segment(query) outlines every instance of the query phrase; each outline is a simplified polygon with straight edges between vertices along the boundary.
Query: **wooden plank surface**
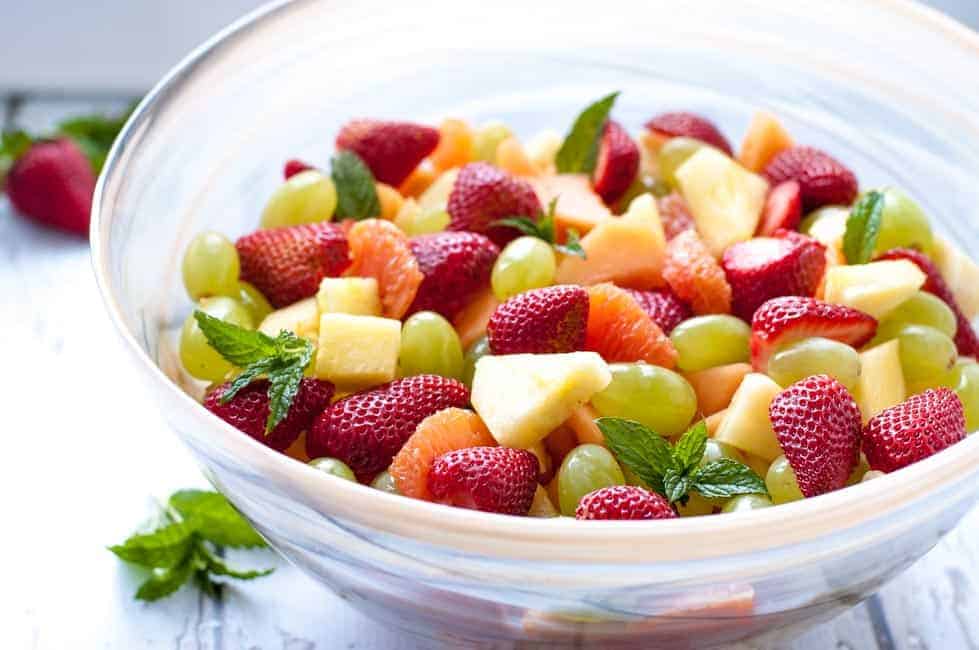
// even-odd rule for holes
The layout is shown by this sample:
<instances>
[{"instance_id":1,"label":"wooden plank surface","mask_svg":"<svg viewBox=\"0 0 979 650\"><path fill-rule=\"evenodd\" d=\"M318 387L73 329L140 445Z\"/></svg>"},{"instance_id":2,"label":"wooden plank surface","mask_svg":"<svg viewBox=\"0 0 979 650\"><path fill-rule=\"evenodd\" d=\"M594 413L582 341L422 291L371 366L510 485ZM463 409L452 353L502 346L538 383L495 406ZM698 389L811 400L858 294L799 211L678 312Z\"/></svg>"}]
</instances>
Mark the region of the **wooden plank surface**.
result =
<instances>
[{"instance_id":1,"label":"wooden plank surface","mask_svg":"<svg viewBox=\"0 0 979 650\"><path fill-rule=\"evenodd\" d=\"M5 446L0 480L7 534L0 536L0 553L8 560L0 593L0 618L4 623L4 648L50 650L69 648L215 650L411 649L425 647L372 622L270 552L243 554L240 561L279 568L270 578L230 588L219 604L187 588L168 600L146 606L130 598L142 575L117 561L103 547L123 538L152 508L152 499L178 488L205 484L197 468L165 425L148 391L137 381L105 315L91 273L86 242L36 227L13 215L5 200L0 198L0 354L4 367ZM979 551L979 511L974 511L936 549L883 590L878 597L803 635L791 647L797 650L979 649ZM128 98L96 98L67 101L38 101L28 98L4 103L3 123L43 131L64 115L92 109L111 109L125 105Z\"/></svg>"}]
</instances>

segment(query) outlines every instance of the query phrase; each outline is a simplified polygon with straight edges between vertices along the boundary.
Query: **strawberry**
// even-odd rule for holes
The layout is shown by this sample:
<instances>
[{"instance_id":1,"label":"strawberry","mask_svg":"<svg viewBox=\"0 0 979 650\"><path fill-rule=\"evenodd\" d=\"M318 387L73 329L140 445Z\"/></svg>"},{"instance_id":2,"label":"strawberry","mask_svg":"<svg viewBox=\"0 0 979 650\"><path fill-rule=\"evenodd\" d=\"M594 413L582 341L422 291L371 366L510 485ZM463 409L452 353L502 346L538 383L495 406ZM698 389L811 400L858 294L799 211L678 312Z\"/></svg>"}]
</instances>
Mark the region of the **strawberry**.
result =
<instances>
[{"instance_id":1,"label":"strawberry","mask_svg":"<svg viewBox=\"0 0 979 650\"><path fill-rule=\"evenodd\" d=\"M682 195L675 191L657 200L658 208L666 239L671 240L678 235L687 230L696 230L695 223L688 206Z\"/></svg>"},{"instance_id":2,"label":"strawberry","mask_svg":"<svg viewBox=\"0 0 979 650\"><path fill-rule=\"evenodd\" d=\"M790 180L799 182L803 212L809 212L823 206L832 204L851 205L857 196L858 188L857 180L852 171L824 152L812 147L794 146L778 152L764 168L764 175L773 187Z\"/></svg>"},{"instance_id":3,"label":"strawberry","mask_svg":"<svg viewBox=\"0 0 979 650\"><path fill-rule=\"evenodd\" d=\"M877 321L869 315L849 307L827 303L813 298L805 297L786 296L768 300L755 311L752 321L751 349L752 363L755 369L764 372L769 358L777 347L809 337L822 337L832 339L858 348L873 338L877 328Z\"/></svg>"},{"instance_id":4,"label":"strawberry","mask_svg":"<svg viewBox=\"0 0 979 650\"><path fill-rule=\"evenodd\" d=\"M924 459L962 440L966 435L965 422L962 403L954 391L947 388L940 388L925 391L881 412L869 421L863 430L863 450L872 469L888 473Z\"/></svg>"},{"instance_id":5,"label":"strawberry","mask_svg":"<svg viewBox=\"0 0 979 650\"><path fill-rule=\"evenodd\" d=\"M370 390L345 397L326 408L313 424L307 435L306 446L307 453L311 458L329 456L342 460L363 480L367 480L388 467L392 459L423 419L443 409L451 407L465 408L469 402L469 392L465 385L455 380L434 375L417 375L388 383Z\"/></svg>"},{"instance_id":6,"label":"strawberry","mask_svg":"<svg viewBox=\"0 0 979 650\"><path fill-rule=\"evenodd\" d=\"M802 213L801 186L796 180L790 180L781 183L770 190L757 232L757 236L771 236L780 229L795 230L800 222Z\"/></svg>"},{"instance_id":7,"label":"strawberry","mask_svg":"<svg viewBox=\"0 0 979 650\"><path fill-rule=\"evenodd\" d=\"M493 222L501 219L520 216L535 219L543 212L540 201L529 183L485 162L476 162L465 165L459 172L449 197L447 209L452 219L447 230L483 233L501 247L521 234L517 229L503 226L491 226Z\"/></svg>"},{"instance_id":8,"label":"strawberry","mask_svg":"<svg viewBox=\"0 0 979 650\"><path fill-rule=\"evenodd\" d=\"M287 180L293 176L304 171L315 169L314 166L301 160L295 159L289 159L284 165L283 171L284 179Z\"/></svg>"},{"instance_id":9,"label":"strawberry","mask_svg":"<svg viewBox=\"0 0 979 650\"><path fill-rule=\"evenodd\" d=\"M87 236L96 176L89 161L77 144L66 138L35 142L20 155L7 174L5 190L13 206L20 214L48 226L52 226L73 233Z\"/></svg>"},{"instance_id":10,"label":"strawberry","mask_svg":"<svg viewBox=\"0 0 979 650\"><path fill-rule=\"evenodd\" d=\"M439 131L432 127L408 122L386 121L367 119L356 119L346 124L341 130L336 139L336 149L341 150L350 150L357 154L372 172L376 180L397 187L404 181L425 157L434 151L439 141Z\"/></svg>"},{"instance_id":11,"label":"strawberry","mask_svg":"<svg viewBox=\"0 0 979 650\"><path fill-rule=\"evenodd\" d=\"M689 306L685 303L669 289L659 290L641 290L625 289L667 336L676 326L693 315Z\"/></svg>"},{"instance_id":12,"label":"strawberry","mask_svg":"<svg viewBox=\"0 0 979 650\"><path fill-rule=\"evenodd\" d=\"M576 285L559 285L528 291L513 297L496 308L487 325L487 336L491 354L506 354L533 353L539 354L572 352L583 349L589 308L589 296L585 289Z\"/></svg>"},{"instance_id":13,"label":"strawberry","mask_svg":"<svg viewBox=\"0 0 979 650\"><path fill-rule=\"evenodd\" d=\"M917 265L927 278L922 290L931 293L945 302L956 316L957 327L954 340L959 353L965 356L979 357L979 339L969 320L963 313L958 305L954 295L945 282L940 272L933 262L923 253L917 250L902 248L904 249L892 249L882 254L878 259L884 260L905 259L910 261Z\"/></svg>"},{"instance_id":14,"label":"strawberry","mask_svg":"<svg viewBox=\"0 0 979 650\"><path fill-rule=\"evenodd\" d=\"M596 163L592 176L594 191L610 206L626 192L638 172L640 160L639 148L626 131L618 122L607 120L599 144Z\"/></svg>"},{"instance_id":15,"label":"strawberry","mask_svg":"<svg viewBox=\"0 0 979 650\"><path fill-rule=\"evenodd\" d=\"M425 310L436 311L451 320L482 289L489 286L490 274L500 249L485 236L470 232L440 232L411 238L409 244L424 278L410 307L408 313Z\"/></svg>"},{"instance_id":16,"label":"strawberry","mask_svg":"<svg viewBox=\"0 0 979 650\"><path fill-rule=\"evenodd\" d=\"M769 417L780 446L795 474L800 489L804 496L811 497L844 487L859 458L861 435L861 414L854 399L844 386L827 374L812 376L793 384L775 396L769 407Z\"/></svg>"},{"instance_id":17,"label":"strawberry","mask_svg":"<svg viewBox=\"0 0 979 650\"><path fill-rule=\"evenodd\" d=\"M576 509L575 518L581 520L640 520L677 518L677 514L666 498L659 494L638 486L622 486L618 485L597 489L582 497Z\"/></svg>"},{"instance_id":18,"label":"strawberry","mask_svg":"<svg viewBox=\"0 0 979 650\"><path fill-rule=\"evenodd\" d=\"M442 454L434 462L428 476L428 487L434 501L453 506L501 514L524 515L528 513L538 485L539 461L532 453L526 450L503 447L471 447Z\"/></svg>"},{"instance_id":19,"label":"strawberry","mask_svg":"<svg viewBox=\"0 0 979 650\"><path fill-rule=\"evenodd\" d=\"M254 285L269 301L274 307L280 308L316 294L322 278L339 276L349 264L347 239L341 228L334 224L324 222L312 224L259 230L237 240L235 245L239 254L241 269L240 278Z\"/></svg>"},{"instance_id":20,"label":"strawberry","mask_svg":"<svg viewBox=\"0 0 979 650\"><path fill-rule=\"evenodd\" d=\"M690 137L720 149L728 155L732 156L732 149L726 138L712 122L703 116L687 112L669 112L658 115L650 120L644 125L647 129L665 137Z\"/></svg>"},{"instance_id":21,"label":"strawberry","mask_svg":"<svg viewBox=\"0 0 979 650\"><path fill-rule=\"evenodd\" d=\"M812 296L821 281L826 265L825 246L816 240L792 231L779 231L775 237L759 237L734 244L727 248L722 256L721 265L732 290L732 311L745 320L750 320L756 309L768 299L783 296Z\"/></svg>"},{"instance_id":22,"label":"strawberry","mask_svg":"<svg viewBox=\"0 0 979 650\"><path fill-rule=\"evenodd\" d=\"M311 378L304 378L285 418L266 435L265 429L269 411L268 380L262 379L251 382L226 403L220 401L231 382L227 382L210 390L205 396L203 403L205 408L258 441L278 451L285 450L310 426L315 418L328 406L334 391L333 385L329 382Z\"/></svg>"}]
</instances>

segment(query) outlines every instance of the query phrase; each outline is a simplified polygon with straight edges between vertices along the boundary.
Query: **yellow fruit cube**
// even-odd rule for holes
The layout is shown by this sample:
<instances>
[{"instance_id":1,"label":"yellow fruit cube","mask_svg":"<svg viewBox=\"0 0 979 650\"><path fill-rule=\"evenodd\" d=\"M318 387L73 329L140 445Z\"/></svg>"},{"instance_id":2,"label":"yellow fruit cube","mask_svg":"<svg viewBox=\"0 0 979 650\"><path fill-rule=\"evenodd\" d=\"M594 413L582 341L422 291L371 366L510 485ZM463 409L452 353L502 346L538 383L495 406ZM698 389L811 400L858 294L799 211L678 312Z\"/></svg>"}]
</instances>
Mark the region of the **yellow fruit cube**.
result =
<instances>
[{"instance_id":1,"label":"yellow fruit cube","mask_svg":"<svg viewBox=\"0 0 979 650\"><path fill-rule=\"evenodd\" d=\"M370 316L381 316L382 310L376 278L354 277L346 278L324 278L321 282L316 298L320 313L341 313Z\"/></svg>"},{"instance_id":2,"label":"yellow fruit cube","mask_svg":"<svg viewBox=\"0 0 979 650\"><path fill-rule=\"evenodd\" d=\"M727 443L741 450L770 462L783 453L773 430L769 416L769 406L772 400L783 389L765 374L752 373L745 376L735 393L720 425L714 436L716 440Z\"/></svg>"},{"instance_id":3,"label":"yellow fruit cube","mask_svg":"<svg viewBox=\"0 0 979 650\"><path fill-rule=\"evenodd\" d=\"M934 241L933 259L947 285L952 292L958 305L968 320L974 319L979 314L979 265L954 245L940 237L936 237Z\"/></svg>"},{"instance_id":4,"label":"yellow fruit cube","mask_svg":"<svg viewBox=\"0 0 979 650\"><path fill-rule=\"evenodd\" d=\"M926 281L926 275L913 263L904 259L882 261L859 265L834 266L828 269L825 274L823 295L826 302L847 306L864 312L879 320L918 291Z\"/></svg>"},{"instance_id":5,"label":"yellow fruit cube","mask_svg":"<svg viewBox=\"0 0 979 650\"><path fill-rule=\"evenodd\" d=\"M320 316L318 349L315 364L315 376L332 382L341 388L364 388L393 380L396 374L401 335L401 321L372 316L331 313L325 313Z\"/></svg>"},{"instance_id":6,"label":"yellow fruit cube","mask_svg":"<svg viewBox=\"0 0 979 650\"><path fill-rule=\"evenodd\" d=\"M298 336L315 341L318 335L319 321L319 312L316 299L311 297L272 312L263 320L258 329L263 333L274 337L282 330L290 331Z\"/></svg>"},{"instance_id":7,"label":"yellow fruit cube","mask_svg":"<svg viewBox=\"0 0 979 650\"><path fill-rule=\"evenodd\" d=\"M895 339L860 353L861 371L855 395L856 401L860 409L864 422L886 409L903 401L906 397L906 388L899 356L899 341Z\"/></svg>"},{"instance_id":8,"label":"yellow fruit cube","mask_svg":"<svg viewBox=\"0 0 979 650\"><path fill-rule=\"evenodd\" d=\"M459 172L458 168L452 168L442 173L418 198L418 206L422 211L441 210L445 210L448 204L448 200Z\"/></svg>"}]
</instances>

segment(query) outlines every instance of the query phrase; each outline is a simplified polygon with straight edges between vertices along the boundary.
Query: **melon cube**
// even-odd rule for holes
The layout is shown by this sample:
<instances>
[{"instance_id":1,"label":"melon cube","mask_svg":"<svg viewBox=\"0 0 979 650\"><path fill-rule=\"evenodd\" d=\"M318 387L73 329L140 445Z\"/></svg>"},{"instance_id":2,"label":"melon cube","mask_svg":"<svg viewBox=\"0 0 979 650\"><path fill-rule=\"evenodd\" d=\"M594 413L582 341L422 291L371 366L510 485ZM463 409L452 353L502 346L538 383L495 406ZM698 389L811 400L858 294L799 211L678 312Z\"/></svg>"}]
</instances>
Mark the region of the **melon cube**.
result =
<instances>
[{"instance_id":1,"label":"melon cube","mask_svg":"<svg viewBox=\"0 0 979 650\"><path fill-rule=\"evenodd\" d=\"M401 338L401 324L398 320L370 316L335 313L323 313L320 318L318 347L315 364L315 376L332 382L342 388L364 388L394 380L396 372Z\"/></svg>"},{"instance_id":2,"label":"melon cube","mask_svg":"<svg viewBox=\"0 0 979 650\"><path fill-rule=\"evenodd\" d=\"M555 215L555 225L558 236L562 237L568 228L574 228L580 236L588 233L597 225L612 216L610 211L592 188L590 177L584 174L559 174L526 179L532 186L541 204L546 208L556 198Z\"/></svg>"}]
</instances>

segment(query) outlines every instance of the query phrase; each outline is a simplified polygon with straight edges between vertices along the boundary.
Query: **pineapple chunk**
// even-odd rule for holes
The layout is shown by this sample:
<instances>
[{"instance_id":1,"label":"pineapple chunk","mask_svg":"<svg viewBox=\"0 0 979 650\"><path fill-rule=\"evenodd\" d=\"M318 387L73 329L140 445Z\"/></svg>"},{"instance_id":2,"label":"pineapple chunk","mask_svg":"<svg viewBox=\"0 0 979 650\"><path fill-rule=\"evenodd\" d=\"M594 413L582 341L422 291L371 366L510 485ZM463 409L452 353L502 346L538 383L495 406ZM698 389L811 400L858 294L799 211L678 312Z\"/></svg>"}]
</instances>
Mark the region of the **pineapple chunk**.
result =
<instances>
[{"instance_id":1,"label":"pineapple chunk","mask_svg":"<svg viewBox=\"0 0 979 650\"><path fill-rule=\"evenodd\" d=\"M315 342L318 336L319 320L319 313L316 299L311 297L272 312L263 320L258 329L263 333L274 337L282 330L288 330L301 337L306 338Z\"/></svg>"},{"instance_id":2,"label":"pineapple chunk","mask_svg":"<svg viewBox=\"0 0 979 650\"><path fill-rule=\"evenodd\" d=\"M316 298L320 313L342 313L369 316L381 316L382 310L376 278L348 277L346 278L324 278L321 282Z\"/></svg>"},{"instance_id":3,"label":"pineapple chunk","mask_svg":"<svg viewBox=\"0 0 979 650\"><path fill-rule=\"evenodd\" d=\"M745 169L719 151L711 147L702 147L675 172L682 194L687 202L700 234L715 257L719 257L727 247L732 244L750 239L755 233L768 193L768 183L761 177Z\"/></svg>"},{"instance_id":4,"label":"pineapple chunk","mask_svg":"<svg viewBox=\"0 0 979 650\"><path fill-rule=\"evenodd\" d=\"M320 316L318 348L315 365L315 376L332 382L341 388L364 388L393 380L396 372L401 336L401 323L397 320L370 316L333 313L325 313Z\"/></svg>"},{"instance_id":5,"label":"pineapple chunk","mask_svg":"<svg viewBox=\"0 0 979 650\"><path fill-rule=\"evenodd\" d=\"M860 353L861 372L855 398L865 422L882 411L903 401L906 396L906 388L899 356L899 341L895 339Z\"/></svg>"},{"instance_id":6,"label":"pineapple chunk","mask_svg":"<svg viewBox=\"0 0 979 650\"><path fill-rule=\"evenodd\" d=\"M926 276L915 264L907 260L888 260L859 265L848 265L832 267L826 270L823 294L826 302L847 306L864 312L879 320L918 291L926 281Z\"/></svg>"},{"instance_id":7,"label":"pineapple chunk","mask_svg":"<svg viewBox=\"0 0 979 650\"><path fill-rule=\"evenodd\" d=\"M979 314L979 266L953 244L937 236L934 241L933 259L947 285L952 292L959 307L967 319L971 320Z\"/></svg>"},{"instance_id":8,"label":"pineapple chunk","mask_svg":"<svg viewBox=\"0 0 979 650\"><path fill-rule=\"evenodd\" d=\"M476 364L472 387L472 404L498 443L504 446L527 449L532 447L565 421L577 407L588 401L594 394L606 387L611 380L611 374L606 363L595 352L576 352L563 354L525 354L483 357Z\"/></svg>"},{"instance_id":9,"label":"pineapple chunk","mask_svg":"<svg viewBox=\"0 0 979 650\"><path fill-rule=\"evenodd\" d=\"M783 453L774 432L769 417L769 406L772 400L782 389L779 385L767 376L759 373L752 373L745 376L735 393L720 425L714 436L716 440L730 444L742 451L762 458L770 462Z\"/></svg>"},{"instance_id":10,"label":"pineapple chunk","mask_svg":"<svg viewBox=\"0 0 979 650\"><path fill-rule=\"evenodd\" d=\"M452 168L442 173L418 198L418 206L421 211L445 210L459 170L458 168Z\"/></svg>"}]
</instances>

